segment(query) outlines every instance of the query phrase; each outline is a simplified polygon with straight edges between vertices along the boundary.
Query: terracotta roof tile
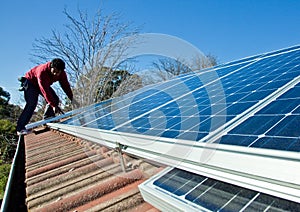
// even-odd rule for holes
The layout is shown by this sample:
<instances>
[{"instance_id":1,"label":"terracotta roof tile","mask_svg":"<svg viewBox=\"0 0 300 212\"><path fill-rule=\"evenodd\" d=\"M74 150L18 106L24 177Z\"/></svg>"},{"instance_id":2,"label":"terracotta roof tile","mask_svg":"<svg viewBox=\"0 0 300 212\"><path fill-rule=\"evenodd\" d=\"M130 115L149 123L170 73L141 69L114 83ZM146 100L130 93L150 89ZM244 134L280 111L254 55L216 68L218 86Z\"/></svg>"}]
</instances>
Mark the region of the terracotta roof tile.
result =
<instances>
[{"instance_id":1,"label":"terracotta roof tile","mask_svg":"<svg viewBox=\"0 0 300 212\"><path fill-rule=\"evenodd\" d=\"M25 166L26 172L25 176L26 188L26 203L29 211L35 211L138 211L159 211L152 206L144 201L139 191L138 186L150 176L158 172L161 168L152 165L142 160L123 155L124 160L128 167L126 172L123 172L119 160L119 154L114 151L102 146L52 130L48 131L42 130L40 134L36 134L32 133L25 136L25 155L26 161Z\"/></svg>"}]
</instances>

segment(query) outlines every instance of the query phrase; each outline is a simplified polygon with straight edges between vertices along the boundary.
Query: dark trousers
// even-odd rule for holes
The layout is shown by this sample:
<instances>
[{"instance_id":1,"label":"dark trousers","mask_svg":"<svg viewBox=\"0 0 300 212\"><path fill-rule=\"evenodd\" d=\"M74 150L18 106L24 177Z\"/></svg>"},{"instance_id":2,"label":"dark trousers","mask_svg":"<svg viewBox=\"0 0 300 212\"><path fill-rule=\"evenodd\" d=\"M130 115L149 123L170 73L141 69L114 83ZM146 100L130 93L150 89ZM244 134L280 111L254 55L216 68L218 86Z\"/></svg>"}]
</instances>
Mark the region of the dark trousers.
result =
<instances>
[{"instance_id":1,"label":"dark trousers","mask_svg":"<svg viewBox=\"0 0 300 212\"><path fill-rule=\"evenodd\" d=\"M40 94L41 94L39 90L28 81L28 85L27 89L24 90L24 96L26 103L24 108L18 120L17 125L17 131L21 131L21 130L25 129L25 127L29 122L33 114L38 102L38 98ZM48 104L47 103L44 114L44 119L52 117L56 116L55 115L55 114L52 107ZM51 87L50 89L53 95L57 101L58 104L59 100L59 99L55 92Z\"/></svg>"}]
</instances>

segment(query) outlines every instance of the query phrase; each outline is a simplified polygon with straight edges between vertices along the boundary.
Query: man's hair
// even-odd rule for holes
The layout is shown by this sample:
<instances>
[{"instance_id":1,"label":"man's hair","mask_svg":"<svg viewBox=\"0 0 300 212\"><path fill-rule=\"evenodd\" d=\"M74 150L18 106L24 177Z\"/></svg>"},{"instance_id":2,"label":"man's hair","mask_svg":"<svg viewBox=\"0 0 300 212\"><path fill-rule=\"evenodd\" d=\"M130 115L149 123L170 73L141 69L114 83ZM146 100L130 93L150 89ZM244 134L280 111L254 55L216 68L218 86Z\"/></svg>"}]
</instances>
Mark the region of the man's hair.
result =
<instances>
[{"instance_id":1,"label":"man's hair","mask_svg":"<svg viewBox=\"0 0 300 212\"><path fill-rule=\"evenodd\" d=\"M62 72L65 68L65 63L62 59L58 58L56 58L51 61L51 67L53 68L57 68L55 69L62 70Z\"/></svg>"}]
</instances>

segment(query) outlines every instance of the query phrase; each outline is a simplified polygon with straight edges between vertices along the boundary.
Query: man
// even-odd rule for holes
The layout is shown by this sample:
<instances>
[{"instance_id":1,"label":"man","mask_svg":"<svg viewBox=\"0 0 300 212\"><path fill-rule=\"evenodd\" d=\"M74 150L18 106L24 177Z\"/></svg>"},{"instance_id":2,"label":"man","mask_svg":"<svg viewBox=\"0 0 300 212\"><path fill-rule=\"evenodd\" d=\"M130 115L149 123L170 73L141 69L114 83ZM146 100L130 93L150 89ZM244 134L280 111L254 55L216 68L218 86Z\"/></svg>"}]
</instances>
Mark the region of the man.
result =
<instances>
[{"instance_id":1,"label":"man","mask_svg":"<svg viewBox=\"0 0 300 212\"><path fill-rule=\"evenodd\" d=\"M25 127L29 122L33 114L38 102L38 97L40 93L45 99L47 103L44 114L44 119L54 117L56 113L60 113L62 112L59 106L59 98L51 87L53 83L58 81L63 90L71 101L75 104L77 104L73 98L73 94L69 83L67 77L65 70L65 63L62 59L56 58L49 62L36 66L26 73L24 77L22 77L22 82L26 104L23 111L20 116L17 123L17 135L27 134L28 132Z\"/></svg>"}]
</instances>

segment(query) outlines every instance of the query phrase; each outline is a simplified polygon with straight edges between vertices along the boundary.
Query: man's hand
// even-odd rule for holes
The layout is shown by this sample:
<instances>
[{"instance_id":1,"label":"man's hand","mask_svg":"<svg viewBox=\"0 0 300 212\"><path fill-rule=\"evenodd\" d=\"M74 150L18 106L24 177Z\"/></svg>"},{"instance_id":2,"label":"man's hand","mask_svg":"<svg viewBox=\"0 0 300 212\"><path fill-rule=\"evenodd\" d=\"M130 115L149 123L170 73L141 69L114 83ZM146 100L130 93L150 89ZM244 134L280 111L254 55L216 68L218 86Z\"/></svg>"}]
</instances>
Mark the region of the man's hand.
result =
<instances>
[{"instance_id":1,"label":"man's hand","mask_svg":"<svg viewBox=\"0 0 300 212\"><path fill-rule=\"evenodd\" d=\"M55 106L57 107L54 107L54 111L55 115L56 113L60 114L64 114L64 113L60 107L59 106Z\"/></svg>"}]
</instances>

